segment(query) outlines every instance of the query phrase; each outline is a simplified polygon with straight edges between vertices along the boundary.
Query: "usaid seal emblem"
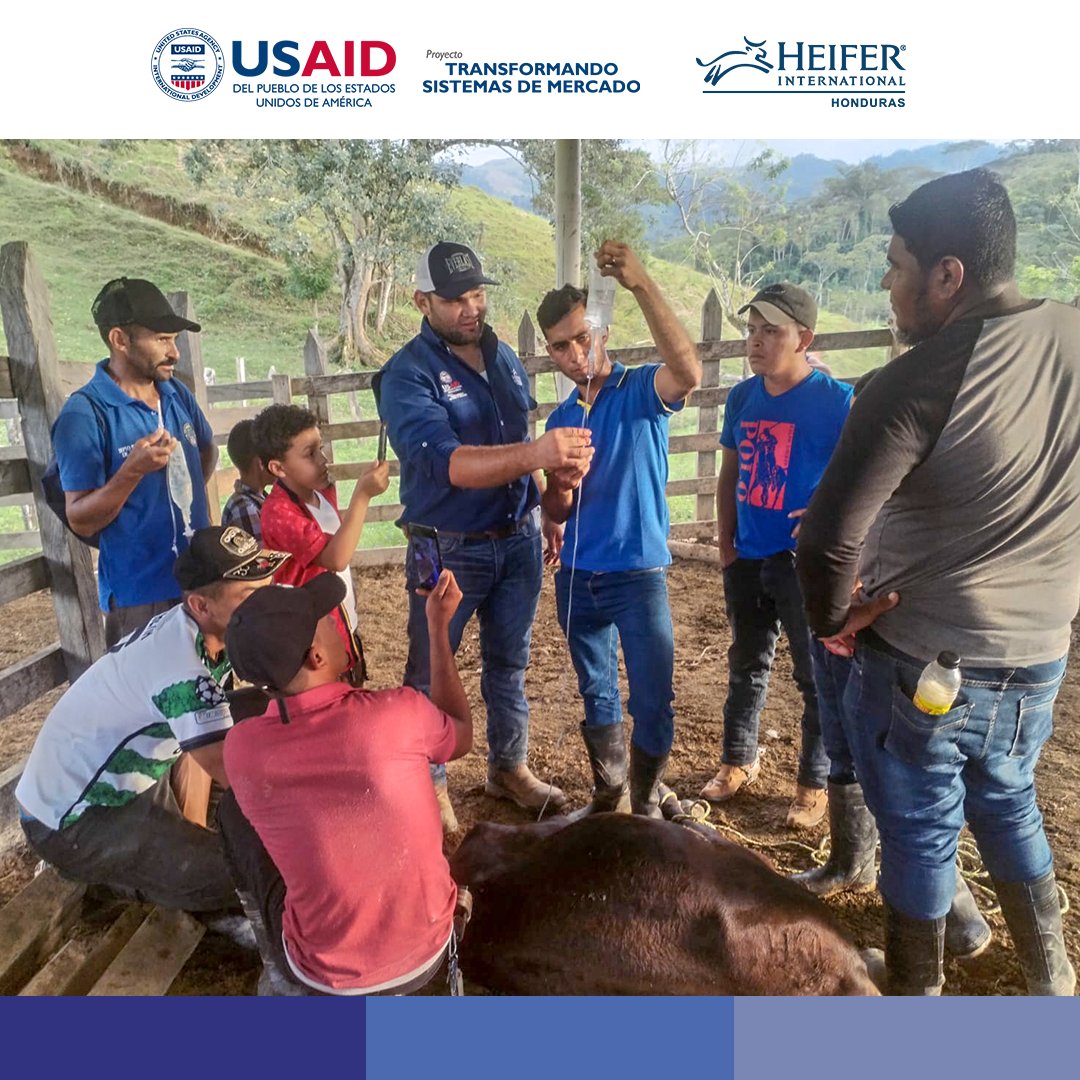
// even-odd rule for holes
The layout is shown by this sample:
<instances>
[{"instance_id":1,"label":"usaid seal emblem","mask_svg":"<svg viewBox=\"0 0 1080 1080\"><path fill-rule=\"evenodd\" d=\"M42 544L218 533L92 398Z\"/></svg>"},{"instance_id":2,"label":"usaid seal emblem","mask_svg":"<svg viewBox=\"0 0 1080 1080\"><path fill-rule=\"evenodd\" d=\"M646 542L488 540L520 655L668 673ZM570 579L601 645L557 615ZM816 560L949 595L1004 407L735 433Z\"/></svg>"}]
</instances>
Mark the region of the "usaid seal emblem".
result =
<instances>
[{"instance_id":1,"label":"usaid seal emblem","mask_svg":"<svg viewBox=\"0 0 1080 1080\"><path fill-rule=\"evenodd\" d=\"M152 54L151 69L154 80L162 91L177 101L195 101L204 98L216 89L223 77L225 66L223 52L214 38L199 29L187 28L172 31L159 41Z\"/></svg>"}]
</instances>

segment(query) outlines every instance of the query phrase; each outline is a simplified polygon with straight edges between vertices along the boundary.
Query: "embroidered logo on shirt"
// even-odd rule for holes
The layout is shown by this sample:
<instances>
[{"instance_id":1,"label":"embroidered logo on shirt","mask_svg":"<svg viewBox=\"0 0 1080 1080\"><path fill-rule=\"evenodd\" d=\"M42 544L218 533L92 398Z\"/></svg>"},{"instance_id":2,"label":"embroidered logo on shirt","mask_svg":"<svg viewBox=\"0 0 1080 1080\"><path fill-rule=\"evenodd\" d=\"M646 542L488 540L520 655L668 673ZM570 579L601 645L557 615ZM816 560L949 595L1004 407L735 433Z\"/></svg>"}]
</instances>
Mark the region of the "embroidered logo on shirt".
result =
<instances>
[{"instance_id":1,"label":"embroidered logo on shirt","mask_svg":"<svg viewBox=\"0 0 1080 1080\"><path fill-rule=\"evenodd\" d=\"M519 387L523 386L522 380L516 370L511 370L511 377L515 384Z\"/></svg>"},{"instance_id":2,"label":"embroidered logo on shirt","mask_svg":"<svg viewBox=\"0 0 1080 1080\"><path fill-rule=\"evenodd\" d=\"M439 373L439 379L442 386L442 390L448 401L454 401L465 398L469 395L463 388L460 382L452 377L447 371L444 370Z\"/></svg>"},{"instance_id":3,"label":"embroidered logo on shirt","mask_svg":"<svg viewBox=\"0 0 1080 1080\"><path fill-rule=\"evenodd\" d=\"M783 510L785 492L795 427L793 423L762 420L742 422L742 436L738 445L740 475L737 488L737 499L752 506L776 510Z\"/></svg>"},{"instance_id":4,"label":"embroidered logo on shirt","mask_svg":"<svg viewBox=\"0 0 1080 1080\"><path fill-rule=\"evenodd\" d=\"M191 422L185 422L182 429L184 435L190 444L194 446L197 445L197 437L193 426Z\"/></svg>"}]
</instances>

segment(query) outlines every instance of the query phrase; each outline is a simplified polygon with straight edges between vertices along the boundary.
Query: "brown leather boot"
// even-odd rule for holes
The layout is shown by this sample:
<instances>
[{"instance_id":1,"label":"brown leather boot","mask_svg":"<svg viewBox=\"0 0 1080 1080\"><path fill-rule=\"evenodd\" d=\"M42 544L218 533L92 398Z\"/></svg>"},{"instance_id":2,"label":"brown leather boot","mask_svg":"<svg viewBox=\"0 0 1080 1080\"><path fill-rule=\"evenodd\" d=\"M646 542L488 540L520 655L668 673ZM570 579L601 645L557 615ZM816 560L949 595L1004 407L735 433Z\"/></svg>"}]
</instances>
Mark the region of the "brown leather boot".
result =
<instances>
[{"instance_id":1,"label":"brown leather boot","mask_svg":"<svg viewBox=\"0 0 1080 1080\"><path fill-rule=\"evenodd\" d=\"M760 756L747 766L722 764L713 779L702 788L699 796L711 802L725 801L735 795L743 786L753 783L760 773Z\"/></svg>"},{"instance_id":2,"label":"brown leather boot","mask_svg":"<svg viewBox=\"0 0 1080 1080\"><path fill-rule=\"evenodd\" d=\"M495 770L489 765L484 791L489 796L510 800L522 808L536 810L561 808L566 802L566 795L555 785L541 781L533 775L527 764L523 763L507 770Z\"/></svg>"},{"instance_id":3,"label":"brown leather boot","mask_svg":"<svg viewBox=\"0 0 1080 1080\"><path fill-rule=\"evenodd\" d=\"M786 818L786 825L790 828L810 828L822 821L828 809L828 794L825 789L813 788L798 785L796 795L789 808Z\"/></svg>"}]
</instances>

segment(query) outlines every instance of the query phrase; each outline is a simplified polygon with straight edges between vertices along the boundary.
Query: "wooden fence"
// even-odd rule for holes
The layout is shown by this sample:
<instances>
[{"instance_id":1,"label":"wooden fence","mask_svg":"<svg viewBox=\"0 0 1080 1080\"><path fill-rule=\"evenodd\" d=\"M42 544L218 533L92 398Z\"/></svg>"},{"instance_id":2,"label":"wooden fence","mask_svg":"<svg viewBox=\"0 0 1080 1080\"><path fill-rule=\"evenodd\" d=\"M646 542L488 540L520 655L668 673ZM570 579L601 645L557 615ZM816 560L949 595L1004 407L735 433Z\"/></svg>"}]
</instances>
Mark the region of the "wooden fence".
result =
<instances>
[{"instance_id":1,"label":"wooden fence","mask_svg":"<svg viewBox=\"0 0 1080 1080\"><path fill-rule=\"evenodd\" d=\"M0 549L41 548L33 554L0 566L0 605L49 587L57 615L58 641L0 672L0 720L77 676L104 651L104 637L91 549L70 534L43 503L40 478L52 454L50 429L67 395L92 377L93 365L60 363L53 334L47 288L25 243L17 242L0 247L0 306L11 357L0 357L0 419L10 420L22 441L0 449L0 505L31 506L25 517L38 528L0 534ZM334 423L331 402L338 395L348 395L354 417L357 392L371 389L373 371L329 374L324 346L311 331L303 348L304 376L277 374L264 381L206 385L200 335L182 334L178 340L181 356L177 375L192 389L210 421L217 444L223 445L236 421L254 416L269 401L303 403L316 414L332 459L334 445L378 435L377 416ZM703 384L688 406L697 412L696 431L671 436L670 453L695 455L694 476L668 482L668 496L694 496L694 520L671 526L675 543L714 535L717 438L722 405L730 388L722 384L721 361L744 356L743 340L721 340L722 312L716 296L711 292L702 308L700 352L704 370ZM536 330L527 314L518 328L518 348L535 398L538 376L556 370L549 358L537 350ZM892 336L886 329L819 336L814 349L831 353L845 349L892 346ZM208 484L212 516L218 517L221 498L230 491L237 472L232 467L219 470ZM10 799L19 766L0 775L0 851L5 829L12 820ZM380 565L402 560L403 546L358 551L355 566ZM626 365L636 365L657 359L653 346L612 350L611 355ZM402 511L399 504L382 503L370 507L367 521L394 521ZM196 316L186 292L169 295L175 311L192 320ZM333 468L337 480L356 479L364 465L339 461ZM556 406L544 402L531 417L531 432Z\"/></svg>"}]
</instances>

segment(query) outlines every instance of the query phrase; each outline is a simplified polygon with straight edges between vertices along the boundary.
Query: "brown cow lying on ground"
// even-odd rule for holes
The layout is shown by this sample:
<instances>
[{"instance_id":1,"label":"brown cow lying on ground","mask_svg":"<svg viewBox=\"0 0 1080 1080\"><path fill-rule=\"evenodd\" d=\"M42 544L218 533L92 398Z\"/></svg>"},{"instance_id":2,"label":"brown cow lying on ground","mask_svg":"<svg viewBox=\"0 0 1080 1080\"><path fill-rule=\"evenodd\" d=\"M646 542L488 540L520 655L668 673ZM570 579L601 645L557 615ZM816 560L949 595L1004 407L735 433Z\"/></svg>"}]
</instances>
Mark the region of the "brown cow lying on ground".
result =
<instances>
[{"instance_id":1,"label":"brown cow lying on ground","mask_svg":"<svg viewBox=\"0 0 1080 1080\"><path fill-rule=\"evenodd\" d=\"M454 878L474 892L474 911L459 952L465 977L493 991L516 994L771 995L874 995L878 993L855 946L841 932L825 905L802 887L778 875L763 858L705 828L606 812L571 823L559 818L536 825L509 826L483 822L470 830L450 862Z\"/></svg>"}]
</instances>

